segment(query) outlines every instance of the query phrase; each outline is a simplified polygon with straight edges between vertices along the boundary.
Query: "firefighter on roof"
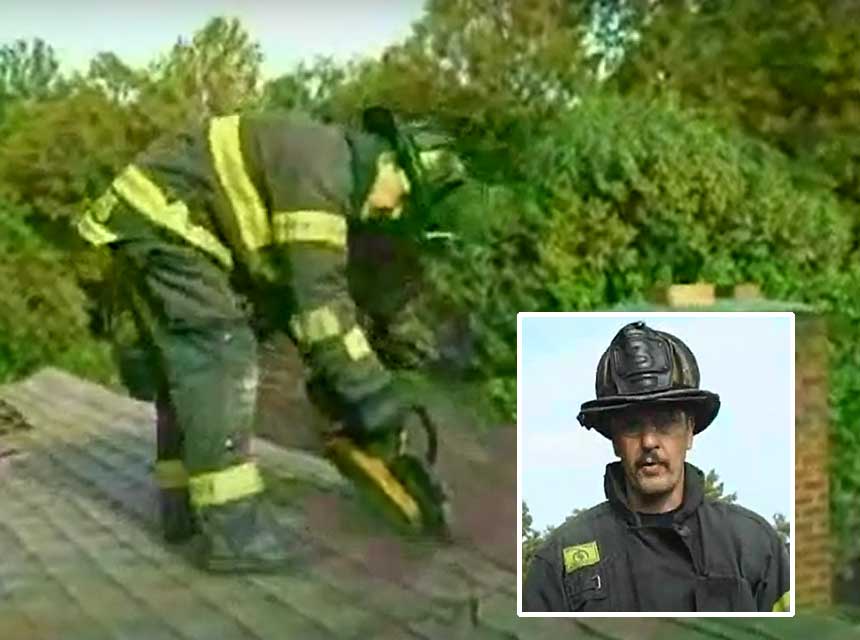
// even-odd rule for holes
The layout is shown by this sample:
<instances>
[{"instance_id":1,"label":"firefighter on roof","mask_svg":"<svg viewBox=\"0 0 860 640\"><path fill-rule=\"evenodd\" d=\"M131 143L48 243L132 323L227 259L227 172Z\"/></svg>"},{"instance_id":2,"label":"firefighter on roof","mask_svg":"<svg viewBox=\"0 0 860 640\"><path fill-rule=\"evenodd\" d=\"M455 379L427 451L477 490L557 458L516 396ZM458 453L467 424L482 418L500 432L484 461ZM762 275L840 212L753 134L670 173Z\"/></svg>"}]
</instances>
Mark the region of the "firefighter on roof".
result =
<instances>
[{"instance_id":1,"label":"firefighter on roof","mask_svg":"<svg viewBox=\"0 0 860 640\"><path fill-rule=\"evenodd\" d=\"M388 109L376 107L364 111L362 126L354 129L322 124L294 113L219 116L194 130L157 141L116 177L109 190L78 219L78 232L93 245L109 245L117 262L131 273L133 312L158 366L158 438L156 476L161 492L162 522L166 539L179 542L197 534L200 565L214 571L252 571L276 569L289 561L289 548L263 497L263 482L249 452L258 381L256 339L240 295L244 288L263 289L281 311L274 320L295 340L309 368L311 397L344 428L328 442L327 452L343 473L384 499L413 530L441 532L445 529L445 495L429 464L405 452L404 424L411 410L360 329L346 283L348 222L353 218L389 218L419 227L431 203L461 182L462 166L440 136L399 126Z\"/></svg>"}]
</instances>

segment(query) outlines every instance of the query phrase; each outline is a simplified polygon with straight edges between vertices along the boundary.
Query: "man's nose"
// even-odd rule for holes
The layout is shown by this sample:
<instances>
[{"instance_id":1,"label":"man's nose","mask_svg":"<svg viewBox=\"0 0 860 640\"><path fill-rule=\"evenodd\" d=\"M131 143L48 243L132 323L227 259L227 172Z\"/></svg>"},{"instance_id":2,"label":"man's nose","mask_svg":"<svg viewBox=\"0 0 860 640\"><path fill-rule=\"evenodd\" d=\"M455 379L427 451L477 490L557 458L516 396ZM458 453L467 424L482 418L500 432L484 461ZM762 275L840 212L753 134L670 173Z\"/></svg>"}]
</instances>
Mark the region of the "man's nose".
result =
<instances>
[{"instance_id":1,"label":"man's nose","mask_svg":"<svg viewBox=\"0 0 860 640\"><path fill-rule=\"evenodd\" d=\"M642 428L640 440L641 446L645 449L651 449L659 447L659 440L657 436L657 431L655 426L651 424L647 424Z\"/></svg>"}]
</instances>

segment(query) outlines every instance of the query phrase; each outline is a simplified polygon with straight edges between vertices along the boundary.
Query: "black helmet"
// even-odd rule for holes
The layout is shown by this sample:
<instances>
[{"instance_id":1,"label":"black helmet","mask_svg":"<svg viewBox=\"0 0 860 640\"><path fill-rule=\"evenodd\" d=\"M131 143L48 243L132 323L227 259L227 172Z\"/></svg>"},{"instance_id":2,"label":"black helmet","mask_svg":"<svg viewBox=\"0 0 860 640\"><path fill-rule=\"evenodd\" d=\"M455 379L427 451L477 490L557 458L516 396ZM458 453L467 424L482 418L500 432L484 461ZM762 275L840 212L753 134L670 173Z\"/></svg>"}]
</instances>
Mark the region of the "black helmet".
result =
<instances>
[{"instance_id":1,"label":"black helmet","mask_svg":"<svg viewBox=\"0 0 860 640\"><path fill-rule=\"evenodd\" d=\"M694 433L699 433L711 423L719 411L720 403L718 394L699 389L700 375L695 356L682 341L673 335L652 329L643 322L634 322L623 327L616 335L599 361L595 383L597 399L583 403L577 420L585 427L595 429L607 438L611 438L608 417L615 412L645 403L680 404L694 415Z\"/></svg>"},{"instance_id":2,"label":"black helmet","mask_svg":"<svg viewBox=\"0 0 860 640\"><path fill-rule=\"evenodd\" d=\"M413 222L425 227L431 207L465 181L466 171L462 162L452 150L452 139L423 121L399 125L389 109L378 105L364 110L362 115L363 129L380 136L392 145L398 164L403 170L410 183L410 199L413 210Z\"/></svg>"}]
</instances>

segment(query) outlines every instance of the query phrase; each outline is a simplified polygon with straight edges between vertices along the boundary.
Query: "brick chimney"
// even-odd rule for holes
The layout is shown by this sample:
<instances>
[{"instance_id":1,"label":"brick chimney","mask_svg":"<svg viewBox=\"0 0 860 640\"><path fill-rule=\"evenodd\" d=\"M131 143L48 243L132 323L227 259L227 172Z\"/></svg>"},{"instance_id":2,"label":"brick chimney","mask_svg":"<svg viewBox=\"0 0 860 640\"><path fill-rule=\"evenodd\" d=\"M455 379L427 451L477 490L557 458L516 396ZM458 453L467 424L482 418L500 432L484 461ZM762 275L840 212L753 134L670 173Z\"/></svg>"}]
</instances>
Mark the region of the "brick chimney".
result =
<instances>
[{"instance_id":1,"label":"brick chimney","mask_svg":"<svg viewBox=\"0 0 860 640\"><path fill-rule=\"evenodd\" d=\"M687 285L673 285L655 293L655 298L664 309L708 311L795 311L795 538L792 542L796 551L795 601L798 607L827 607L833 603L834 566L832 558L829 505L828 445L829 439L828 369L827 354L828 347L826 322L804 305L764 299L755 284L740 284L727 291L727 297L715 297L715 286L705 283Z\"/></svg>"}]
</instances>

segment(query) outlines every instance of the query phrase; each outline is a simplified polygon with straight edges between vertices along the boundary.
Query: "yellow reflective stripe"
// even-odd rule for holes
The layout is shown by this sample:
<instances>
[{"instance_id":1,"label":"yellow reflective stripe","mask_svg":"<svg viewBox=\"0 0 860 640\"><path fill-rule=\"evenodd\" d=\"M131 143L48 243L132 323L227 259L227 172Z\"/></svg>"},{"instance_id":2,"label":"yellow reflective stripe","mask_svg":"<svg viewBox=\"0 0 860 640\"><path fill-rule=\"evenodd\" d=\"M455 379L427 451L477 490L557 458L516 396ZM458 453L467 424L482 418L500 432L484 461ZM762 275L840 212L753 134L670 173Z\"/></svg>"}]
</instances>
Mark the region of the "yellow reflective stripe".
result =
<instances>
[{"instance_id":1,"label":"yellow reflective stripe","mask_svg":"<svg viewBox=\"0 0 860 640\"><path fill-rule=\"evenodd\" d=\"M419 162L422 168L428 172L436 172L443 170L447 173L453 176L463 176L466 170L462 162L455 154L448 150L444 149L430 150L419 152Z\"/></svg>"},{"instance_id":2,"label":"yellow reflective stripe","mask_svg":"<svg viewBox=\"0 0 860 640\"><path fill-rule=\"evenodd\" d=\"M263 482L256 464L249 462L234 466L222 471L201 474L190 477L189 482L190 497L193 504L198 507L203 506L218 505L259 493L263 490Z\"/></svg>"},{"instance_id":3,"label":"yellow reflective stripe","mask_svg":"<svg viewBox=\"0 0 860 640\"><path fill-rule=\"evenodd\" d=\"M119 203L119 198L112 190L108 190L91 205L88 210L88 214L97 222L102 223L107 222L110 218L115 208Z\"/></svg>"},{"instance_id":4,"label":"yellow reflective stripe","mask_svg":"<svg viewBox=\"0 0 860 640\"><path fill-rule=\"evenodd\" d=\"M294 316L290 323L293 331L298 341L308 346L325 339L338 336L341 332L341 326L336 314L331 307L325 306Z\"/></svg>"},{"instance_id":5,"label":"yellow reflective stripe","mask_svg":"<svg viewBox=\"0 0 860 640\"><path fill-rule=\"evenodd\" d=\"M92 204L77 221L76 226L78 233L90 243L96 245L101 245L116 241L120 238L104 224L110 217L119 200L113 191L109 190Z\"/></svg>"},{"instance_id":6,"label":"yellow reflective stripe","mask_svg":"<svg viewBox=\"0 0 860 640\"><path fill-rule=\"evenodd\" d=\"M238 114L212 119L209 130L209 142L216 174L231 206L241 241L247 249L254 251L269 244L271 240L271 231L268 222L266 209L247 171L241 149L239 125L240 121Z\"/></svg>"},{"instance_id":7,"label":"yellow reflective stripe","mask_svg":"<svg viewBox=\"0 0 860 640\"><path fill-rule=\"evenodd\" d=\"M97 246L106 244L117 241L119 237L104 225L96 221L88 211L78 221L76 225L77 231L87 242Z\"/></svg>"},{"instance_id":8,"label":"yellow reflective stripe","mask_svg":"<svg viewBox=\"0 0 860 640\"><path fill-rule=\"evenodd\" d=\"M419 154L419 163L423 169L431 171L437 168L446 158L446 151L439 149L421 151Z\"/></svg>"},{"instance_id":9,"label":"yellow reflective stripe","mask_svg":"<svg viewBox=\"0 0 860 640\"><path fill-rule=\"evenodd\" d=\"M159 211L167 208L168 203L160 188L153 182L137 167L130 164L112 183L113 188L136 209L154 218L160 216Z\"/></svg>"},{"instance_id":10,"label":"yellow reflective stripe","mask_svg":"<svg viewBox=\"0 0 860 640\"><path fill-rule=\"evenodd\" d=\"M790 591L786 591L774 605L771 612L786 612L790 611Z\"/></svg>"},{"instance_id":11,"label":"yellow reflective stripe","mask_svg":"<svg viewBox=\"0 0 860 640\"><path fill-rule=\"evenodd\" d=\"M352 360L358 360L367 356L372 353L371 347L368 343L364 334L359 327L356 326L344 336L343 340L347 353Z\"/></svg>"},{"instance_id":12,"label":"yellow reflective stripe","mask_svg":"<svg viewBox=\"0 0 860 640\"><path fill-rule=\"evenodd\" d=\"M154 473L158 487L165 489L176 488L183 488L188 486L189 480L187 472L183 463L181 460L164 460L156 462Z\"/></svg>"},{"instance_id":13,"label":"yellow reflective stripe","mask_svg":"<svg viewBox=\"0 0 860 640\"><path fill-rule=\"evenodd\" d=\"M192 244L212 255L228 268L232 268L232 254L214 235L202 227L192 224L189 218L187 205L181 201L169 203L160 188L153 182L136 166L130 164L114 181L112 185L116 192L135 209L155 223L175 233Z\"/></svg>"},{"instance_id":14,"label":"yellow reflective stripe","mask_svg":"<svg viewBox=\"0 0 860 640\"><path fill-rule=\"evenodd\" d=\"M305 242L318 242L345 249L347 242L347 223L344 216L321 211L291 211L289 212L278 212L273 215L273 238L276 243Z\"/></svg>"},{"instance_id":15,"label":"yellow reflective stripe","mask_svg":"<svg viewBox=\"0 0 860 640\"><path fill-rule=\"evenodd\" d=\"M327 306L323 306L306 313L294 316L290 323L294 334L300 344L309 347L320 341L341 336L346 352L352 360L358 360L372 354L372 350L363 332L357 325L345 333L333 309Z\"/></svg>"}]
</instances>

